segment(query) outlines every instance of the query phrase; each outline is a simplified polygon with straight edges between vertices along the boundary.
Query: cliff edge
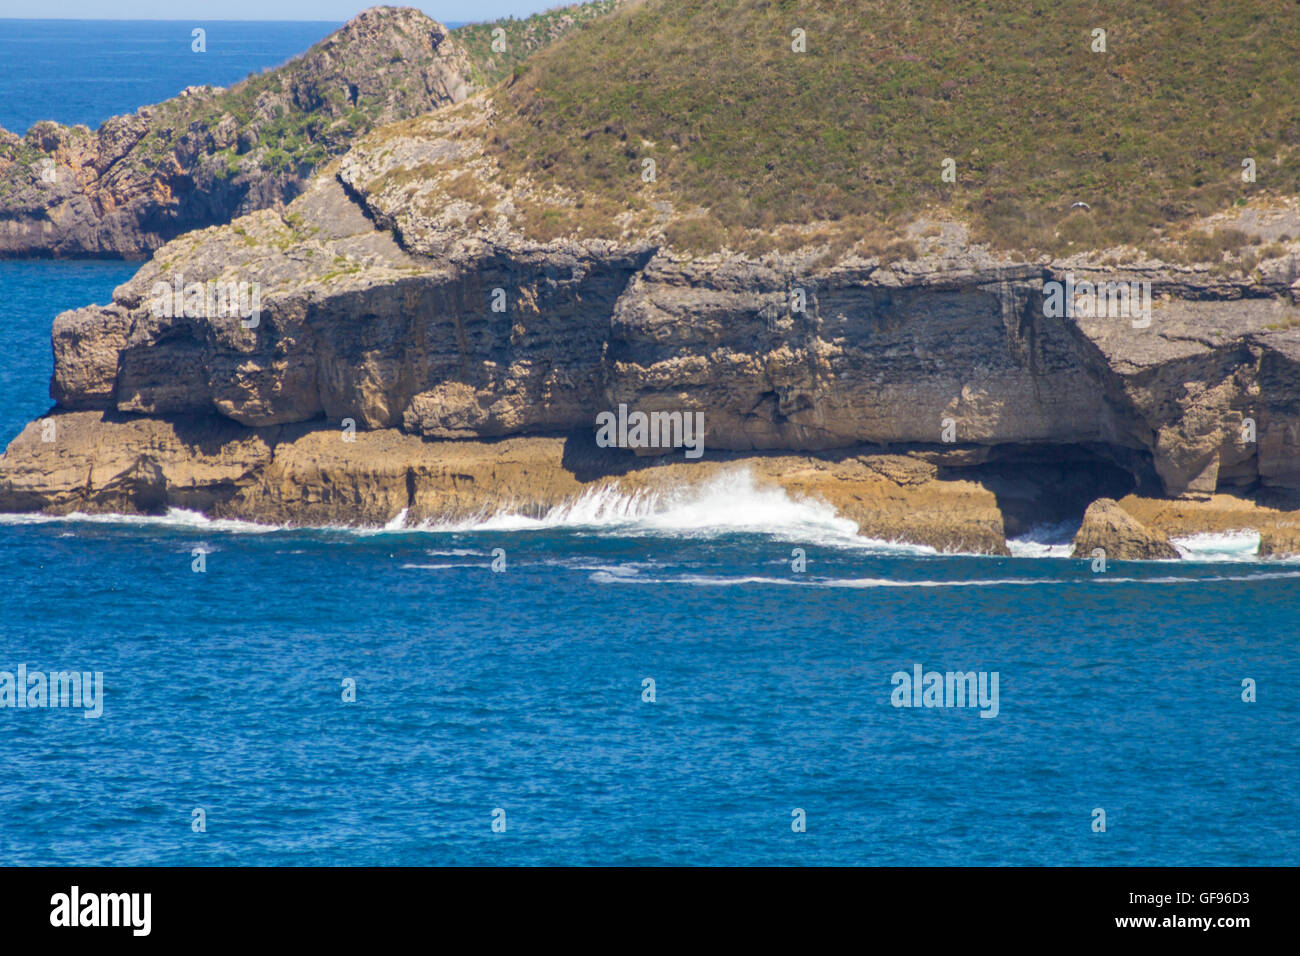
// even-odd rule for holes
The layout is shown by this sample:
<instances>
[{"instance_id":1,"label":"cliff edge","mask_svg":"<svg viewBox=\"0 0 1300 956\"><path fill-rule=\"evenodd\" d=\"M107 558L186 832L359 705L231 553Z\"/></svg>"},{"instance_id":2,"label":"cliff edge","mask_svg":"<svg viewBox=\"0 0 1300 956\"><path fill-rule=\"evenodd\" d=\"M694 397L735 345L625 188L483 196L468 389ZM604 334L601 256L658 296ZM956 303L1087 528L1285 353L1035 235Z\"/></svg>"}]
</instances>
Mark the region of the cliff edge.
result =
<instances>
[{"instance_id":1,"label":"cliff edge","mask_svg":"<svg viewBox=\"0 0 1300 956\"><path fill-rule=\"evenodd\" d=\"M374 129L319 172L293 202L171 240L105 305L66 312L54 321L53 448L40 448L35 424L0 458L0 511L202 505L221 513L277 520L388 521L403 509L432 517L453 492L482 507L546 508L601 481L684 482L739 464L772 483L832 500L867 533L954 549L1007 553L1006 539L1045 521L1081 520L1090 502L1106 497L1157 536L1238 527L1269 531L1270 549L1284 548L1300 488L1300 206L1290 189L1296 130L1287 131L1273 186L1252 191L1226 162L1217 193L1175 167L1161 175L1184 204L1131 233L1109 199L1082 211L1059 199L1021 209L1046 235L998 242L987 233L1000 221L975 198L924 203L934 184L916 184L914 209L891 215L879 176L836 217L818 218L817 192L845 171L804 169L763 107L732 179L706 194L713 147L666 113L653 140L646 112L691 95L619 43L658 16L679 14L689 26L717 5L650 0L622 8L534 57L506 83L434 112ZM601 445L598 421L630 411L700 422L700 460L643 440ZM221 446L201 437L214 431L260 450L221 478L211 500L190 493L185 458ZM736 182L766 187L767 165L805 205L774 204L786 218L769 222L733 202ZM565 85L596 64L609 117L594 125ZM769 6L742 2L733 29L771 29ZM1141 7L1144 28L1158 36L1187 11ZM794 52L786 28L740 80ZM1019 147L1022 129L986 133L979 153ZM489 461L529 449L534 465L493 472ZM1213 71L1187 80L1209 99L1226 94ZM803 128L841 130L810 101ZM915 61L884 59L863 68L914 73ZM1112 77L1085 82L1084 99L1112 94ZM902 110L891 86L868 109ZM1056 174L1023 184L1025 197L1041 196ZM468 455L478 464L464 472L437 470ZM282 472L309 448L316 466ZM1137 206L1153 198L1116 178ZM778 61L773 84L804 63ZM843 149L868 148L851 125ZM889 18L889 7L865 0L858 5ZM832 8L811 4L811 25Z\"/></svg>"}]
</instances>

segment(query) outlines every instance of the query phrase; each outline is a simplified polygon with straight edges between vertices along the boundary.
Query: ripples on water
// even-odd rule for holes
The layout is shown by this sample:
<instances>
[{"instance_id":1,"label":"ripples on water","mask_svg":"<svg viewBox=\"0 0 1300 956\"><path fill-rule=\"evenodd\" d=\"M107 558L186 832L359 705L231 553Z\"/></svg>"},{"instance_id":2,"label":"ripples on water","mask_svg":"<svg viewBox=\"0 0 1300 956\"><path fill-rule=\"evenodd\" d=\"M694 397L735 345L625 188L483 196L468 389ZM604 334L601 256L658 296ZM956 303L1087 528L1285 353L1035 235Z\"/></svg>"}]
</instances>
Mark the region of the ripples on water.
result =
<instances>
[{"instance_id":1,"label":"ripples on water","mask_svg":"<svg viewBox=\"0 0 1300 956\"><path fill-rule=\"evenodd\" d=\"M1096 864L1297 862L1295 734L1299 678L1294 645L1300 566L1247 560L1224 540L1200 544L1218 560L1112 564L1098 575L1082 560L950 556L854 538L825 506L754 490L737 474L692 498L587 500L539 521L495 515L451 529L278 529L175 512L163 518L0 518L0 569L12 595L2 638L10 665L102 669L107 686L104 717L94 722L63 711L8 712L10 766L0 783L0 855L17 862L306 863L687 863ZM982 720L975 709L894 709L891 676L917 663L927 669L999 672L1000 715ZM208 833L190 833L189 812L207 809ZM508 834L491 834L491 811L507 809ZM1090 832L1092 808L1107 809L1108 833ZM790 832L792 808L808 811L808 833ZM1258 703L1240 701L1244 677L1258 681ZM343 677L357 680L357 703L340 701ZM194 549L206 550L207 572L190 571ZM791 570L793 548L806 551L807 571ZM655 679L656 702L641 701L644 678ZM503 574L490 570L496 548L507 555Z\"/></svg>"}]
</instances>

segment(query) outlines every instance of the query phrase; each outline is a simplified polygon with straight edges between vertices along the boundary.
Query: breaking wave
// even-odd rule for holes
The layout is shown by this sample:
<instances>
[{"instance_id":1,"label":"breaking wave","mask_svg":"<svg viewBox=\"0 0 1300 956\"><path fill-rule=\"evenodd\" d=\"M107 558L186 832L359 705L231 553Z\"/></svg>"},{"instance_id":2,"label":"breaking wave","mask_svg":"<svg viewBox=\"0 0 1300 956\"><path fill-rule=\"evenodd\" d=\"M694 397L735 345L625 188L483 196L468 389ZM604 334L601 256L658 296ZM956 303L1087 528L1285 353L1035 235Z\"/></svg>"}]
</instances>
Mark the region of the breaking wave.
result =
<instances>
[{"instance_id":1,"label":"breaking wave","mask_svg":"<svg viewBox=\"0 0 1300 956\"><path fill-rule=\"evenodd\" d=\"M1119 584L1160 584L1165 585L1196 584L1300 578L1300 571L1226 575L1145 577L1113 577L1102 574L1071 579L1061 578L1003 578L952 580L911 580L876 578L808 579L755 576L722 576L691 574L657 577L612 574L602 569L589 576L594 583L659 585L672 584L707 587L749 585L786 586L792 587L868 589L873 588L950 588L1018 586L1057 586L1074 585L1084 587Z\"/></svg>"},{"instance_id":2,"label":"breaking wave","mask_svg":"<svg viewBox=\"0 0 1300 956\"><path fill-rule=\"evenodd\" d=\"M851 550L860 554L907 557L940 555L934 547L858 536L856 523L839 515L831 505L818 499L793 497L779 487L758 485L749 469L735 469L705 482L662 491L629 491L612 484L594 488L536 518L510 508L457 521L426 521L411 525L406 508L383 525L366 526L269 524L238 519L210 518L198 512L173 507L163 515L88 514L76 512L65 515L0 513L0 527L57 523L120 526L209 533L264 534L275 532L326 532L366 537L377 535L508 533L567 530L581 536L634 539L648 537L700 539L732 534L754 534L800 546ZM1171 538L1184 561L1202 563L1296 564L1300 558L1259 559L1257 553L1261 536L1256 531L1244 530ZM1007 542L1013 558L1069 559L1078 522L1037 527ZM432 557L478 557L489 552L472 548L426 551ZM952 582L936 582L933 586L957 586ZM911 582L892 582L904 586L921 586Z\"/></svg>"},{"instance_id":3,"label":"breaking wave","mask_svg":"<svg viewBox=\"0 0 1300 956\"><path fill-rule=\"evenodd\" d=\"M1013 557L1022 558L1070 558L1073 548L1073 539L1079 528L1078 521L1049 525L1035 526L1021 536L1007 539L1007 545Z\"/></svg>"},{"instance_id":4,"label":"breaking wave","mask_svg":"<svg viewBox=\"0 0 1300 956\"><path fill-rule=\"evenodd\" d=\"M1234 531L1223 533L1207 533L1169 539L1183 559L1207 562L1256 562L1261 537L1258 531Z\"/></svg>"},{"instance_id":5,"label":"breaking wave","mask_svg":"<svg viewBox=\"0 0 1300 956\"><path fill-rule=\"evenodd\" d=\"M284 525L265 524L238 519L211 518L198 512L172 507L164 515L92 514L74 512L64 515L53 515L29 513L0 513L0 525L33 525L59 523L76 523L182 530L201 530L207 532L252 533L260 534L291 529Z\"/></svg>"},{"instance_id":6,"label":"breaking wave","mask_svg":"<svg viewBox=\"0 0 1300 956\"><path fill-rule=\"evenodd\" d=\"M932 547L860 537L856 523L839 515L830 504L810 498L793 498L781 488L758 486L749 470L738 470L720 475L707 482L666 491L628 491L612 485L592 489L571 502L553 508L542 517L530 517L508 509L466 520L425 522L412 529L436 532L520 532L564 529L625 537L696 537L740 533L761 534L799 544L870 550L896 555L931 555L939 553Z\"/></svg>"}]
</instances>

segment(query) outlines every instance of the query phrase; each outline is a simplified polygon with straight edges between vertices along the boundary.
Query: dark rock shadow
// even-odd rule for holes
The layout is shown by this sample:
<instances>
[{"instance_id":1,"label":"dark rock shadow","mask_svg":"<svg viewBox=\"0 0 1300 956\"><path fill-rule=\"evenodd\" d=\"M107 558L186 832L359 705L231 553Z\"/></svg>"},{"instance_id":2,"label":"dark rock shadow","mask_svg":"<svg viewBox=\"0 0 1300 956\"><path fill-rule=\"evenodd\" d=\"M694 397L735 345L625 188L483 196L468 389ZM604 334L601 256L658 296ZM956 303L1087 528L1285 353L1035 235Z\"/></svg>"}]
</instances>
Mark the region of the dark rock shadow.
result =
<instances>
[{"instance_id":1,"label":"dark rock shadow","mask_svg":"<svg viewBox=\"0 0 1300 956\"><path fill-rule=\"evenodd\" d=\"M1078 528L1089 504L1101 497L1118 499L1133 492L1160 486L1149 462L1125 449L1113 449L1108 446L1056 445L1000 445L990 450L989 460L982 464L959 470L942 469L941 476L977 480L993 493L1004 518L1005 533L1009 538L1022 536L1036 529L1057 528L1072 535Z\"/></svg>"}]
</instances>

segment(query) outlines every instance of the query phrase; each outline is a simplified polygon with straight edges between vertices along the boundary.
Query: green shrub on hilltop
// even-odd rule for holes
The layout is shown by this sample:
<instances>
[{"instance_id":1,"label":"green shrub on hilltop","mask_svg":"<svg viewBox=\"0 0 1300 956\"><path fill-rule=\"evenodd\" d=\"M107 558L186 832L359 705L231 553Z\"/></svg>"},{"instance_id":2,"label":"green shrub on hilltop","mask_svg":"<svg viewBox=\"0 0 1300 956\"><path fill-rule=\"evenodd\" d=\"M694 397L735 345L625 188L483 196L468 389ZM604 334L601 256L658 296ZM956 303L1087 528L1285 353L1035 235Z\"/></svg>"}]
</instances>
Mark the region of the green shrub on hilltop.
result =
<instances>
[{"instance_id":1,"label":"green shrub on hilltop","mask_svg":"<svg viewBox=\"0 0 1300 956\"><path fill-rule=\"evenodd\" d=\"M865 219L897 223L930 208L969 218L979 237L1004 247L1051 252L1149 240L1171 224L1227 207L1243 197L1300 193L1300 18L1291 4L1177 0L1113 0L1068 4L1045 0L647 0L613 13L527 60L516 81L494 92L500 114L493 146L506 170L628 205L646 194L707 210L710 221L690 227L696 238L771 228L775 224ZM640 175L644 158L656 160L657 181L647 186ZM1242 159L1257 163L1257 183L1242 182ZM944 158L956 160L956 183L940 178ZM793 30L806 31L806 53L792 52ZM1106 52L1093 52L1093 29L1106 30ZM1071 211L1076 200L1090 204L1091 212Z\"/></svg>"},{"instance_id":2,"label":"green shrub on hilltop","mask_svg":"<svg viewBox=\"0 0 1300 956\"><path fill-rule=\"evenodd\" d=\"M559 7L521 19L510 17L482 23L468 24L451 32L470 56L475 84L482 86L490 86L510 77L527 57L570 31L614 10L628 0L594 0L590 2ZM504 41L505 50L493 50L494 31L498 28L505 32L499 37Z\"/></svg>"}]
</instances>

